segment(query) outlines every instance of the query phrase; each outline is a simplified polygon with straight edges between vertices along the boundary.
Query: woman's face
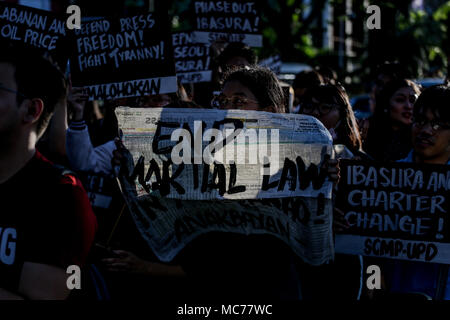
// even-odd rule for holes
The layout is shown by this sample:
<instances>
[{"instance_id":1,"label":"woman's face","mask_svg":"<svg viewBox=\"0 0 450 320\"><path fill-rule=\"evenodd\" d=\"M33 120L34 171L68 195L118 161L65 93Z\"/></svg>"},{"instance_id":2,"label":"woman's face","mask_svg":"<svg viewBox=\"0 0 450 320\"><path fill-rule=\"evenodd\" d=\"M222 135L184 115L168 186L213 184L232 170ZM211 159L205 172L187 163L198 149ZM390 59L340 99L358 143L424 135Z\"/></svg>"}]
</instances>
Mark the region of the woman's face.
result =
<instances>
[{"instance_id":1,"label":"woman's face","mask_svg":"<svg viewBox=\"0 0 450 320\"><path fill-rule=\"evenodd\" d=\"M322 103L318 100L316 98L312 98L311 102L302 104L300 113L316 117L320 121L321 121L324 126L329 130L336 127L340 119L340 107L338 104L330 103Z\"/></svg>"},{"instance_id":2,"label":"woman's face","mask_svg":"<svg viewBox=\"0 0 450 320\"><path fill-rule=\"evenodd\" d=\"M391 107L389 111L391 120L398 123L409 125L412 123L412 119L413 105L417 99L418 95L412 87L405 87L401 88L394 93L390 100L390 105Z\"/></svg>"},{"instance_id":3,"label":"woman's face","mask_svg":"<svg viewBox=\"0 0 450 320\"><path fill-rule=\"evenodd\" d=\"M248 88L243 85L238 81L229 81L226 82L220 95L214 98L212 103L217 107L221 109L231 109L248 110L252 110L267 111L260 108L259 103L257 99L253 93Z\"/></svg>"}]
</instances>

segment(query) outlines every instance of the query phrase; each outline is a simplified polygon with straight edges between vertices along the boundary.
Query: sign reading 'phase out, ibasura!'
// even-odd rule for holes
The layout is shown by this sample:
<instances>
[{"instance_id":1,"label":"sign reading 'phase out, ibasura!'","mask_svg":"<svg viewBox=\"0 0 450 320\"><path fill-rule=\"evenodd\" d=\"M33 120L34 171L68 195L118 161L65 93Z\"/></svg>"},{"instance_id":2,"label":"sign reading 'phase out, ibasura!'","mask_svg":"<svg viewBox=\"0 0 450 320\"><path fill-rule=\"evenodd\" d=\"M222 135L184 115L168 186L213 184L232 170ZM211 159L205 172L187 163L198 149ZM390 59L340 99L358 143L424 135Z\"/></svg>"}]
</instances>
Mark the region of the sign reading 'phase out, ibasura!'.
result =
<instances>
[{"instance_id":1,"label":"sign reading 'phase out, ibasura!'","mask_svg":"<svg viewBox=\"0 0 450 320\"><path fill-rule=\"evenodd\" d=\"M259 1L246 1L242 0L226 1L222 1L212 0L206 1L194 0L191 8L195 33L194 34L196 41L204 43L212 43L216 41L235 42L242 42L253 47L262 47L262 42L260 12L260 5Z\"/></svg>"}]
</instances>

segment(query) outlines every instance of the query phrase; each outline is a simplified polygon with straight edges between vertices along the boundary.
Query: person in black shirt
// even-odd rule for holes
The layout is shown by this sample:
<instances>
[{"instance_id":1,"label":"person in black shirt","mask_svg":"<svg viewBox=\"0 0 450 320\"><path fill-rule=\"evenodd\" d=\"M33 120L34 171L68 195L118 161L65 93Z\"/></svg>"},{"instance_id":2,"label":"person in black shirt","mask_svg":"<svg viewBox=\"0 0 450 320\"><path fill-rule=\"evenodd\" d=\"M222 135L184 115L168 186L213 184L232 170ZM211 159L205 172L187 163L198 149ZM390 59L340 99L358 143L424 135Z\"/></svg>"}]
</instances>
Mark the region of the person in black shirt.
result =
<instances>
[{"instance_id":1,"label":"person in black shirt","mask_svg":"<svg viewBox=\"0 0 450 320\"><path fill-rule=\"evenodd\" d=\"M79 180L70 174L66 174L41 155L36 149L36 143L45 130L52 115L54 106L66 98L66 84L63 74L48 60L30 50L26 52L6 48L0 52L0 216L0 299L65 299L69 294L66 271L69 265L83 266L96 231L96 222L86 194Z\"/></svg>"}]
</instances>

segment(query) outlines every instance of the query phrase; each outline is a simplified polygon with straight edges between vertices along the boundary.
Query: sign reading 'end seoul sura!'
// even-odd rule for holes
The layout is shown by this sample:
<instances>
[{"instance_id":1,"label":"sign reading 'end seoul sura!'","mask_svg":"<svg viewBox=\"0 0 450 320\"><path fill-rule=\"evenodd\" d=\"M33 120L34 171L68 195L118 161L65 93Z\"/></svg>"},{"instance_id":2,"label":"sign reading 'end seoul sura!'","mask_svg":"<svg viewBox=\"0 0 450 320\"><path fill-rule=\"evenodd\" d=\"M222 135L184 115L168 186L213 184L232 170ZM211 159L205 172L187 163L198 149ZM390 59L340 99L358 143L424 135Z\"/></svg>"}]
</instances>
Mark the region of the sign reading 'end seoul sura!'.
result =
<instances>
[{"instance_id":1,"label":"sign reading 'end seoul sura!'","mask_svg":"<svg viewBox=\"0 0 450 320\"><path fill-rule=\"evenodd\" d=\"M86 87L90 100L109 100L113 99L175 92L177 88L170 32L168 24L167 11L159 8L154 12L135 16L103 19L82 24L81 29L75 30L76 36L71 62L72 81L74 87Z\"/></svg>"}]
</instances>

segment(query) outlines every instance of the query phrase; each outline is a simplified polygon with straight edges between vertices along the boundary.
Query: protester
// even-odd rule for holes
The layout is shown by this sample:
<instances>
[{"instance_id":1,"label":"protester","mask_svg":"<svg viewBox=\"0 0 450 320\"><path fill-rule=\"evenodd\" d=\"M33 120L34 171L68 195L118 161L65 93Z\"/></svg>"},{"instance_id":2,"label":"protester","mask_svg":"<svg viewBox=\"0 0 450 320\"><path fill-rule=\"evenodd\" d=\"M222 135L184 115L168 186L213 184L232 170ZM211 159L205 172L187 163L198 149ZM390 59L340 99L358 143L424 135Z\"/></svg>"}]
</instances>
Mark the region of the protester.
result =
<instances>
[{"instance_id":1,"label":"protester","mask_svg":"<svg viewBox=\"0 0 450 320\"><path fill-rule=\"evenodd\" d=\"M204 107L208 106L211 100L220 90L224 74L230 69L236 67L249 66L256 65L257 61L257 57L252 48L240 42L231 42L227 44L219 41L217 41L212 44L210 49L212 58L211 68L212 70L212 80L208 83L196 83L194 89L194 100L200 105Z\"/></svg>"},{"instance_id":2,"label":"protester","mask_svg":"<svg viewBox=\"0 0 450 320\"><path fill-rule=\"evenodd\" d=\"M373 82L370 83L369 101L370 109L370 113L373 115L376 109L376 98L380 93L382 89L386 84L395 80L407 78L406 72L400 64L396 62L384 62L383 64L379 65L376 69ZM370 124L369 118L359 120L358 124L360 129L362 142L364 146L367 138L368 131Z\"/></svg>"},{"instance_id":3,"label":"protester","mask_svg":"<svg viewBox=\"0 0 450 320\"><path fill-rule=\"evenodd\" d=\"M404 162L422 164L433 164L450 165L450 108L450 87L446 85L437 85L424 90L414 105L412 132L412 148L407 157L397 162ZM385 279L386 289L391 293L414 294L422 294L432 299L450 299L450 278L448 274L448 265L411 261L400 261L386 261L381 265ZM438 295L438 288L443 291Z\"/></svg>"},{"instance_id":4,"label":"protester","mask_svg":"<svg viewBox=\"0 0 450 320\"><path fill-rule=\"evenodd\" d=\"M303 102L300 106L300 113L316 117L329 131L333 139L333 144L340 144L346 147L352 153L350 155L367 157L362 151L362 146L359 131L352 108L350 104L348 96L345 90L342 86L338 85L326 84L328 85L318 85L307 90L303 98Z\"/></svg>"},{"instance_id":5,"label":"protester","mask_svg":"<svg viewBox=\"0 0 450 320\"><path fill-rule=\"evenodd\" d=\"M353 111L350 104L348 96L344 88L340 85L326 84L312 87L305 92L303 102L300 106L300 113L316 117L329 131L333 139L337 153L336 158L365 159L369 158L362 150L360 137ZM336 254L333 262L324 266L316 267L301 265L302 283L303 294L305 299L315 300L323 297L353 300L359 298L361 289L362 258L357 256ZM335 232L343 231L349 226L343 214L338 208L334 208L333 228Z\"/></svg>"},{"instance_id":6,"label":"protester","mask_svg":"<svg viewBox=\"0 0 450 320\"><path fill-rule=\"evenodd\" d=\"M378 66L375 71L374 80L372 84L370 96L371 109L372 113L375 111L376 103L376 98L378 94L379 94L381 90L386 84L395 80L407 78L407 74L403 67L397 62L392 62L386 61Z\"/></svg>"},{"instance_id":7,"label":"protester","mask_svg":"<svg viewBox=\"0 0 450 320\"><path fill-rule=\"evenodd\" d=\"M323 83L335 85L338 84L338 76L336 72L332 69L329 67L322 65L320 66L316 66L314 69L314 71L318 73L322 78L323 79Z\"/></svg>"},{"instance_id":8,"label":"protester","mask_svg":"<svg viewBox=\"0 0 450 320\"><path fill-rule=\"evenodd\" d=\"M386 84L377 96L375 114L370 118L366 144L363 147L366 152L376 160L385 161L392 161L401 159L405 157L411 148L411 129L413 105L420 93L420 89L415 83L410 80L404 79L397 79Z\"/></svg>"},{"instance_id":9,"label":"protester","mask_svg":"<svg viewBox=\"0 0 450 320\"><path fill-rule=\"evenodd\" d=\"M68 159L72 169L79 171L84 171L104 174L109 175L113 174L111 162L113 158L113 153L117 148L117 142L111 140L94 148L91 141L86 123L84 119L84 111L88 96L84 93L82 88L73 88L69 95L68 101L70 106L73 111L73 117L66 134L66 150ZM146 108L177 107L182 107L183 102L187 97L181 84L178 86L178 92L169 94L161 94L146 96L138 98L132 106ZM117 122L116 118L111 115L109 121ZM109 107L113 109L121 104L117 104ZM118 128L116 128L116 139L119 135ZM191 106L196 104L190 102L186 102ZM126 101L123 105L129 105ZM131 99L127 100L134 103Z\"/></svg>"},{"instance_id":10,"label":"protester","mask_svg":"<svg viewBox=\"0 0 450 320\"><path fill-rule=\"evenodd\" d=\"M301 103L303 102L303 98L307 90L312 87L317 86L324 83L322 76L317 72L313 70L303 71L297 74L293 83L293 87L295 95L294 104L294 108L293 113L299 113Z\"/></svg>"},{"instance_id":11,"label":"protester","mask_svg":"<svg viewBox=\"0 0 450 320\"><path fill-rule=\"evenodd\" d=\"M232 70L226 74L222 92L212 100L211 105L216 108L227 109L255 110L278 113L284 113L284 94L274 73L265 68L257 66L249 67L247 66Z\"/></svg>"},{"instance_id":12,"label":"protester","mask_svg":"<svg viewBox=\"0 0 450 320\"><path fill-rule=\"evenodd\" d=\"M25 52L4 47L0 54L0 144L2 151L0 155L0 198L5 209L0 216L1 243L0 266L0 299L66 299L69 295L66 270L71 265L83 266L85 262L95 235L96 222L86 194L79 180L73 175L54 165L36 150L36 144L48 125L56 104L65 99L66 85L64 77L57 67L48 60L30 51Z\"/></svg>"},{"instance_id":13,"label":"protester","mask_svg":"<svg viewBox=\"0 0 450 320\"><path fill-rule=\"evenodd\" d=\"M254 51L248 46L240 42L230 42L221 53L218 58L218 63L222 73L226 72L231 68L235 67L252 66L256 65L257 61L257 57Z\"/></svg>"},{"instance_id":14,"label":"protester","mask_svg":"<svg viewBox=\"0 0 450 320\"><path fill-rule=\"evenodd\" d=\"M296 300L300 299L298 275L293 269L294 255L282 241L270 235L247 235L218 232L210 232L191 241L179 254L179 261L191 282L195 284L191 291L191 295L205 299L225 297L251 297L257 299L283 299ZM214 108L227 109L253 110L271 112L284 112L284 98L282 90L275 75L268 69L256 66L249 66L231 70L225 75L222 92L211 103Z\"/></svg>"},{"instance_id":15,"label":"protester","mask_svg":"<svg viewBox=\"0 0 450 320\"><path fill-rule=\"evenodd\" d=\"M74 88L69 96L68 102L74 111L74 115L66 134L66 149L68 159L72 169L79 171L84 171L96 173L112 174L111 166L112 152L116 149L114 141L110 141L94 148L90 140L89 133L85 122L83 118L84 109L88 96L83 93L83 88Z\"/></svg>"}]
</instances>

